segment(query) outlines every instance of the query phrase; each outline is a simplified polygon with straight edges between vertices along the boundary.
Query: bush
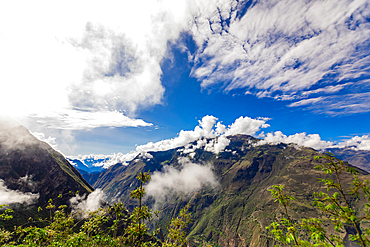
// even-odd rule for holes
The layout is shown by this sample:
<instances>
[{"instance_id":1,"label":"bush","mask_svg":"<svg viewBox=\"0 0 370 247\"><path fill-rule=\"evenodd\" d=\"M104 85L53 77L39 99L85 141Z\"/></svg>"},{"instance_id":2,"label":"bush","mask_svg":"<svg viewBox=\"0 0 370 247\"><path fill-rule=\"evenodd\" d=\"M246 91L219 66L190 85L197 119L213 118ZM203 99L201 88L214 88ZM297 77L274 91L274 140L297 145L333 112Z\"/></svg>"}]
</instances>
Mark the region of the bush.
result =
<instances>
[{"instance_id":1,"label":"bush","mask_svg":"<svg viewBox=\"0 0 370 247\"><path fill-rule=\"evenodd\" d=\"M313 204L317 209L325 215L323 218L309 218L298 221L293 221L288 212L291 202L297 199L284 193L284 185L274 185L270 191L275 199L283 208L285 216L278 221L276 221L265 228L270 231L276 241L284 245L295 246L343 246L343 239L337 234L328 234L325 224L327 222L334 227L335 232L339 233L345 231L344 226L350 226L354 228L357 234L350 234L351 240L362 246L369 246L370 242L370 229L364 226L364 223L370 219L369 209L370 204L365 202L364 209L364 216L360 217L358 212L350 205L349 199L358 198L362 196L370 203L370 190L368 186L369 182L366 180L360 180L357 175L358 171L346 163L336 158L331 154L324 155L315 157L315 160L320 159L325 159L327 163L314 167L330 175L334 175L335 179L318 179L326 186L327 192L334 190L330 195L321 191L314 194L315 198ZM353 177L351 186L347 189L344 188L340 178L343 172L350 173ZM305 235L309 237L304 238L300 237Z\"/></svg>"},{"instance_id":2,"label":"bush","mask_svg":"<svg viewBox=\"0 0 370 247\"><path fill-rule=\"evenodd\" d=\"M111 206L89 213L89 216L85 219L78 220L75 214L70 213L66 213L67 205L62 205L56 208L51 199L45 209L40 208L38 210L50 210L50 218L39 219L35 222L31 217L26 224L16 227L14 231L10 231L0 228L0 244L3 246L93 246L138 246L142 247L153 246L186 246L186 228L190 221L190 215L188 212L188 205L182 210L178 218L172 219L164 239L160 240L156 237L159 231L157 228L150 232L148 225L157 217L158 213L154 212L146 206L142 206L142 200L145 194L144 184L150 181L150 175L149 172L139 173L137 177L140 182L140 186L131 193L131 198L139 200L139 206L134 208L132 212L128 212L122 203L115 203ZM12 210L8 208L0 216L0 220L12 220ZM36 227L38 222L47 223L46 227ZM0 205L0 209L5 207L8 205Z\"/></svg>"}]
</instances>

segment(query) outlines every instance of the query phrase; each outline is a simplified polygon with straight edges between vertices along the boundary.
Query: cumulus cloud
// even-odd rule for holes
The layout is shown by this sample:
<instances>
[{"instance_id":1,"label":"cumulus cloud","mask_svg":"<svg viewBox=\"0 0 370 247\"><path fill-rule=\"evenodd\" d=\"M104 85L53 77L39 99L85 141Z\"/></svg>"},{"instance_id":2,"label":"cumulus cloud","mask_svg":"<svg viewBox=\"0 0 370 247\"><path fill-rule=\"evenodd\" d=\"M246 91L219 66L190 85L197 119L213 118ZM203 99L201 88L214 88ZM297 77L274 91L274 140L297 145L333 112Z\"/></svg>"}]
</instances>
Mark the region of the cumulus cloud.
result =
<instances>
[{"instance_id":1,"label":"cumulus cloud","mask_svg":"<svg viewBox=\"0 0 370 247\"><path fill-rule=\"evenodd\" d=\"M369 135L357 136L351 138L346 140L335 142L322 140L319 134L308 134L304 132L302 133L297 133L293 135L288 135L290 136L285 135L280 131L276 131L276 132L264 134L260 137L264 138L254 145L259 145L270 144L275 145L281 143L291 144L292 143L296 144L300 146L309 147L313 148L317 150L323 150L329 148L349 148L357 150L370 150L370 139Z\"/></svg>"},{"instance_id":2,"label":"cumulus cloud","mask_svg":"<svg viewBox=\"0 0 370 247\"><path fill-rule=\"evenodd\" d=\"M214 188L218 183L210 165L203 165L191 163L188 159L182 158L179 162L181 163L181 167L179 170L173 167L169 166L164 166L161 172L157 171L152 174L150 182L145 186L146 192L148 196L153 196L157 202L162 202L168 197L177 194L183 194L188 195L199 190L204 186L209 186Z\"/></svg>"},{"instance_id":3,"label":"cumulus cloud","mask_svg":"<svg viewBox=\"0 0 370 247\"><path fill-rule=\"evenodd\" d=\"M362 136L356 136L351 138L351 139L340 142L336 145L337 147L342 148L351 148L357 150L370 150L370 136L368 135L364 135Z\"/></svg>"},{"instance_id":4,"label":"cumulus cloud","mask_svg":"<svg viewBox=\"0 0 370 247\"><path fill-rule=\"evenodd\" d=\"M231 124L227 130L226 129L225 135L234 135L238 134L253 135L257 132L262 128L266 128L271 126L265 122L269 120L269 118L260 118L254 119L247 117L238 117L232 125Z\"/></svg>"},{"instance_id":5,"label":"cumulus cloud","mask_svg":"<svg viewBox=\"0 0 370 247\"><path fill-rule=\"evenodd\" d=\"M275 131L277 132L265 134L266 135L263 140L259 141L256 145L272 144L284 143L288 144L293 143L300 145L300 146L309 147L319 150L331 147L335 144L333 142L321 140L321 139L320 135L316 134L308 134L308 136L305 132L301 133L297 133L293 135L286 136L280 131Z\"/></svg>"},{"instance_id":6,"label":"cumulus cloud","mask_svg":"<svg viewBox=\"0 0 370 247\"><path fill-rule=\"evenodd\" d=\"M198 47L193 57L194 64L191 75L199 80L203 88L223 87L226 92L236 89L245 89L247 93L262 97L271 97L282 100L307 100L290 106L311 105L320 99L316 94L330 94L343 95L361 92L356 90L357 85L362 84L369 75L370 61L370 54L367 48L370 41L370 24L368 20L370 9L368 3L362 0L318 1L285 0L263 1L251 1L247 3L239 1L197 1L193 0L189 9L192 17L190 27L191 32ZM350 106L353 113L366 111L370 109L360 105L362 99L352 98L355 103L343 101L341 105L330 104L331 108L338 109L343 106ZM315 93L314 100L304 99ZM336 98L325 98L330 102Z\"/></svg>"},{"instance_id":7,"label":"cumulus cloud","mask_svg":"<svg viewBox=\"0 0 370 247\"><path fill-rule=\"evenodd\" d=\"M225 135L223 135L218 138L216 138L212 140L205 145L205 150L211 152L215 153L217 154L221 152L229 145L230 141Z\"/></svg>"},{"instance_id":8,"label":"cumulus cloud","mask_svg":"<svg viewBox=\"0 0 370 247\"><path fill-rule=\"evenodd\" d=\"M208 115L199 120L198 121L198 125L192 130L181 130L177 137L156 142L151 142L142 145L138 145L135 150L125 154L117 153L111 155L67 156L71 159L78 159L84 163L84 160L89 158L96 159L104 159L103 161L93 164L96 166L101 166L107 168L118 163L126 164L139 155L145 156L152 151L164 151L185 146L182 153L191 153L200 148L204 147L206 151L217 153L222 152L230 142L226 136L240 134L254 135L263 128L270 127L266 123L270 118L261 118L253 119L249 117L240 117L234 121L231 125L226 126L220 122L217 122L218 118ZM196 144L190 144L194 142Z\"/></svg>"},{"instance_id":9,"label":"cumulus cloud","mask_svg":"<svg viewBox=\"0 0 370 247\"><path fill-rule=\"evenodd\" d=\"M89 194L87 197L85 196L76 195L76 196L70 199L70 202L72 207L72 211L73 213L77 213L81 215L81 217L85 218L89 213L98 209L99 209L103 200L104 194L102 190L100 189L96 189L96 190Z\"/></svg>"},{"instance_id":10,"label":"cumulus cloud","mask_svg":"<svg viewBox=\"0 0 370 247\"><path fill-rule=\"evenodd\" d=\"M30 204L35 203L35 201L39 198L39 194L33 194L29 192L25 193L21 192L22 191L8 189L5 185L3 180L0 179L0 204L6 204L21 203Z\"/></svg>"},{"instance_id":11,"label":"cumulus cloud","mask_svg":"<svg viewBox=\"0 0 370 247\"><path fill-rule=\"evenodd\" d=\"M163 151L179 147L185 146L191 142L198 141L203 138L210 138L221 137L212 144L209 144L209 150L214 150L212 151L218 152L225 147L226 140L223 136L233 135L238 134L242 134L253 135L261 129L269 127L269 125L265 123L270 119L267 118L262 118L254 119L247 117L241 117L235 120L236 121L227 127L218 121L216 125L217 118L213 116L207 116L198 121L199 125L195 127L195 129L191 131L187 131L181 130L179 134L176 138L163 140L155 143L151 142L144 145L141 145L136 148L136 151L140 152L157 151ZM198 145L205 145L204 141L200 141Z\"/></svg>"},{"instance_id":12,"label":"cumulus cloud","mask_svg":"<svg viewBox=\"0 0 370 247\"><path fill-rule=\"evenodd\" d=\"M75 129L94 128L104 126L149 126L142 120L133 118L138 108L145 108L161 103L164 89L161 83L162 73L160 63L166 53L168 41L177 39L182 27L184 1L177 1L175 5L170 1L121 2L113 1L102 3L87 1L73 2L68 0L60 4L43 1L31 4L23 0L19 9L19 3L1 3L1 8L9 10L0 16L0 51L1 81L7 82L1 87L4 93L0 99L1 112L17 117L33 118L50 128Z\"/></svg>"}]
</instances>

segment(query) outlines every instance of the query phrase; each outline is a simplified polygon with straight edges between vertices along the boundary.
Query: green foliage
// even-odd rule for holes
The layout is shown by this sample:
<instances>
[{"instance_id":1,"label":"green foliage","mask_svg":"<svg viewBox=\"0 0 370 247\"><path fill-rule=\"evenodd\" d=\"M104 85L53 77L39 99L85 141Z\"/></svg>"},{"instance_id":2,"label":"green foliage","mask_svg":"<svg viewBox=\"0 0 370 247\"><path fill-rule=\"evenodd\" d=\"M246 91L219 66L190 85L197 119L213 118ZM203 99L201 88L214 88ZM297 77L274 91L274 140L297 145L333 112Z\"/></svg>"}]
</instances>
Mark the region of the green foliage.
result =
<instances>
[{"instance_id":1,"label":"green foliage","mask_svg":"<svg viewBox=\"0 0 370 247\"><path fill-rule=\"evenodd\" d=\"M171 220L170 225L168 229L168 234L167 239L163 244L162 246L166 247L185 246L186 246L186 237L188 233L187 225L191 223L192 221L190 217L191 216L189 212L188 211L189 207L189 203L181 210L179 216L174 219Z\"/></svg>"},{"instance_id":2,"label":"green foliage","mask_svg":"<svg viewBox=\"0 0 370 247\"><path fill-rule=\"evenodd\" d=\"M343 233L345 230L344 226L348 226L353 227L356 231L356 235L350 235L352 240L362 246L370 246L370 229L365 227L363 223L370 220L369 203L365 203L363 216L360 216L360 212L357 212L350 203L350 199L357 199L363 196L370 202L370 190L368 186L369 181L359 179L358 175L358 171L344 162L334 157L330 154L326 154L321 156L316 156L314 160L325 159L327 163L316 166L315 169L323 171L326 174L330 175L330 178L323 179L319 179L319 182L324 184L327 189L327 193L321 191L314 194L314 199L313 204L319 211L323 213L323 218L314 218L302 219L299 221L293 221L289 215L288 209L295 198L283 193L284 186L280 185L275 185L269 190L277 202L283 206L285 216L278 221L271 224L266 228L274 237L276 241L286 246L343 246L343 241L338 234L328 234L326 225L330 224L334 227L334 232ZM345 172L350 173L353 177L352 184L346 189L341 182L340 175Z\"/></svg>"},{"instance_id":3,"label":"green foliage","mask_svg":"<svg viewBox=\"0 0 370 247\"><path fill-rule=\"evenodd\" d=\"M159 212L154 212L146 206L142 205L142 201L145 194L144 184L150 181L150 175L149 172L139 173L137 177L140 182L140 186L131 193L131 198L139 200L139 206L133 209L130 214L122 203L116 203L106 208L100 208L96 211L90 212L87 218L78 220L76 215L66 212L67 206L65 205L57 206L53 204L53 200L50 199L45 209L50 211L50 216L46 218L35 221L31 218L26 224L16 227L13 232L0 228L0 245L5 246L76 246L136 246L140 247L159 246L186 246L187 225L191 222L187 206L183 209L178 217L172 220L166 238L161 241L156 237L158 230L150 231L149 225L157 216ZM7 207L0 216L0 220L10 220L13 211ZM39 223L47 223L46 227L38 227ZM4 208L8 205L0 205L0 209ZM44 210L41 206L38 211Z\"/></svg>"}]
</instances>

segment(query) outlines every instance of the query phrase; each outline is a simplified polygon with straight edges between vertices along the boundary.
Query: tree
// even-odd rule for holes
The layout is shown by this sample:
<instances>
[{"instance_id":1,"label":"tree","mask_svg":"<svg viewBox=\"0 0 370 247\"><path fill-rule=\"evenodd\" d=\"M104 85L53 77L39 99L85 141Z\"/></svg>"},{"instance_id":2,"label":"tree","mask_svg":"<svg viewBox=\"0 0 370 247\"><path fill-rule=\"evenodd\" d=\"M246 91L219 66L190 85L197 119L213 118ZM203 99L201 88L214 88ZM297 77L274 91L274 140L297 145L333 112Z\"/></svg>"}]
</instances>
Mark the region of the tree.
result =
<instances>
[{"instance_id":1,"label":"tree","mask_svg":"<svg viewBox=\"0 0 370 247\"><path fill-rule=\"evenodd\" d=\"M323 218L309 218L298 221L293 221L288 213L288 209L292 201L296 200L295 198L286 194L283 185L275 185L269 190L277 202L283 206L285 216L278 221L271 224L266 228L274 237L276 241L284 245L303 246L343 246L343 241L338 234L328 234L324 223L329 222L334 228L335 232L345 231L344 226L349 225L353 227L356 231L356 235L351 235L351 240L362 246L370 246L370 229L365 227L363 223L370 220L370 214L369 210L370 206L370 191L368 181L359 179L358 172L355 168L340 160L328 153L320 156L316 156L314 160L324 159L328 162L317 166L314 168L320 170L328 174L334 176L334 179L318 179L323 183L327 189L327 193L321 191L314 193L315 198L312 204L326 216ZM349 198L358 198L364 197L367 201L364 206L364 215L362 216L351 206ZM345 188L341 181L341 174L345 172L350 173L353 177L352 183L349 188ZM307 239L302 238L305 234L309 236ZM329 194L330 191L334 193Z\"/></svg>"},{"instance_id":2,"label":"tree","mask_svg":"<svg viewBox=\"0 0 370 247\"><path fill-rule=\"evenodd\" d=\"M136 246L140 247L157 246L184 246L186 243L186 235L185 230L191 221L187 206L183 209L178 217L172 220L166 238L161 242L156 236L158 229L151 231L148 226L158 215L142 203L145 192L144 184L150 181L150 172L146 172L137 174L137 177L140 182L140 186L131 193L131 198L139 200L139 206L134 208L132 212L128 212L122 203L115 203L111 206L104 208L100 208L96 211L90 212L87 219L78 220L76 215L66 212L67 205L63 205L56 207L50 198L45 209L50 211L50 217L34 221L31 217L26 224L16 227L13 232L0 228L0 244L7 246L97 246ZM11 220L13 211L4 205L0 205L0 209L6 208L4 213L0 214L0 220ZM36 223L47 223L46 227L38 227ZM45 210L40 207L39 210Z\"/></svg>"}]
</instances>

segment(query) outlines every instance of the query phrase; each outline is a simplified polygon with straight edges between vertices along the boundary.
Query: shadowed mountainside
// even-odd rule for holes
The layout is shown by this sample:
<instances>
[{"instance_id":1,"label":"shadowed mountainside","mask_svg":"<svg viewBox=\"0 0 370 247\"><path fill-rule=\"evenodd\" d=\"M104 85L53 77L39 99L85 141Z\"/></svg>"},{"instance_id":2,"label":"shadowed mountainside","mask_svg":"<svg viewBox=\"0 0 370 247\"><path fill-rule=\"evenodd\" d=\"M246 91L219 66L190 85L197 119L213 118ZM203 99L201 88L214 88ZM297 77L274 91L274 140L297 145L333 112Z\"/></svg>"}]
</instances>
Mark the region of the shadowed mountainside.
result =
<instances>
[{"instance_id":1,"label":"shadowed mountainside","mask_svg":"<svg viewBox=\"0 0 370 247\"><path fill-rule=\"evenodd\" d=\"M39 195L38 199L33 202L33 207L25 206L24 209L16 210L17 214L23 214L23 218L34 215L36 206L45 206L48 200L57 198L59 194L65 194L62 199L59 199L59 203L68 204L71 197L78 191L81 195L90 193L94 190L83 178L77 170L59 153L54 150L47 144L38 140L24 127L9 119L0 119L0 179L3 180L3 184L7 189L14 190L23 193ZM12 223L17 224L23 220L16 217ZM67 194L71 191L71 195ZM19 204L18 207L23 207Z\"/></svg>"}]
</instances>

